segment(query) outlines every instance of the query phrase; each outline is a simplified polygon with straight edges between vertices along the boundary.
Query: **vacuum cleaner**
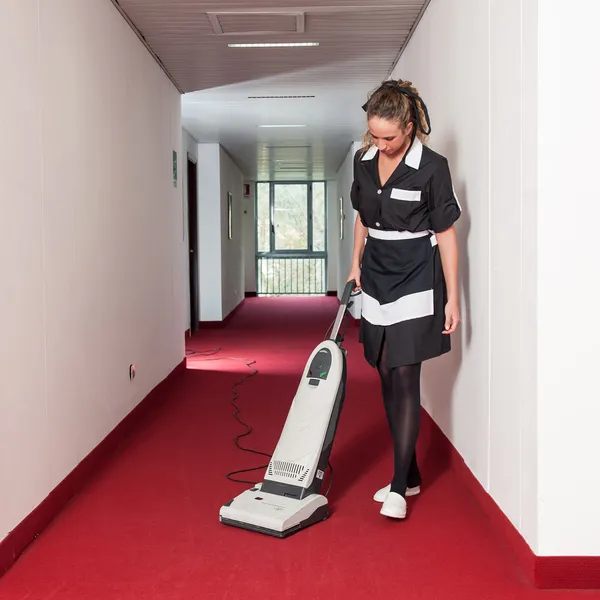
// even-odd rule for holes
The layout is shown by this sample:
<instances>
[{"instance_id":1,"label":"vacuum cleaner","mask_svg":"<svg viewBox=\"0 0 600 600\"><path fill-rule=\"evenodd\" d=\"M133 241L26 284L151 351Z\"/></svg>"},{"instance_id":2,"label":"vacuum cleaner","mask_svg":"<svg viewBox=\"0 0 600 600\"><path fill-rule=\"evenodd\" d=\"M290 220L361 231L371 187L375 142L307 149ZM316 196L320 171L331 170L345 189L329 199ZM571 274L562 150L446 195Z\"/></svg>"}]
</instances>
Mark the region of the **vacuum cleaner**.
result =
<instances>
[{"instance_id":1,"label":"vacuum cleaner","mask_svg":"<svg viewBox=\"0 0 600 600\"><path fill-rule=\"evenodd\" d=\"M325 474L345 396L347 375L346 360L346 350L342 348L343 337L339 333L346 311L352 304L350 300L356 282L352 280L346 284L330 335L313 350L308 359L296 393L293 399L278 442L266 470L263 481L224 504L219 513L220 523L280 538L285 538L329 517L328 498L321 493Z\"/></svg>"}]
</instances>

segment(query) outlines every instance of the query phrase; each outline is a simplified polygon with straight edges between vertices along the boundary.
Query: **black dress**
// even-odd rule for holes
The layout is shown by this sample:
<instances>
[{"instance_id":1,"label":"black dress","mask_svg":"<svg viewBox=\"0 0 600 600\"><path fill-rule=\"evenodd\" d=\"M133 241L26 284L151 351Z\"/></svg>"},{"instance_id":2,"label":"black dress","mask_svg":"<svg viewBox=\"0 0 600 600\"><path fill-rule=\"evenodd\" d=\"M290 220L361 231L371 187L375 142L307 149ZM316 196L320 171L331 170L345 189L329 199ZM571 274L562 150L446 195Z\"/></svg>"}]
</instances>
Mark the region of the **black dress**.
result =
<instances>
[{"instance_id":1,"label":"black dress","mask_svg":"<svg viewBox=\"0 0 600 600\"><path fill-rule=\"evenodd\" d=\"M416 363L442 355L450 350L450 335L443 334L447 293L436 234L450 228L461 214L461 208L455 194L447 160L424 145L417 138L384 186L380 184L377 147L357 152L354 158L354 178L351 194L351 201L368 233L361 266L362 303L359 336L368 363L376 367L384 338L387 346L387 360L389 368Z\"/></svg>"}]
</instances>

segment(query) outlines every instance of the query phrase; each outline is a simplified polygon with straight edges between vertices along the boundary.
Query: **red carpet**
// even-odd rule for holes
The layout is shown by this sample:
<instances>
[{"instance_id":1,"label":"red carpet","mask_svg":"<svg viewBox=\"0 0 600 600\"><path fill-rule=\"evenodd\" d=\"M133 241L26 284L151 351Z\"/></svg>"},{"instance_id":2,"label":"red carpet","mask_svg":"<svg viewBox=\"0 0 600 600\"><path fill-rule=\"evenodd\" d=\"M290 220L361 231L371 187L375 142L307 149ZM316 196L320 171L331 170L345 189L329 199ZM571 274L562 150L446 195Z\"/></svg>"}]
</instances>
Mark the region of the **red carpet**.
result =
<instances>
[{"instance_id":1,"label":"red carpet","mask_svg":"<svg viewBox=\"0 0 600 600\"><path fill-rule=\"evenodd\" d=\"M254 432L240 443L271 453L306 360L336 315L336 298L278 299L248 299L224 330L200 331L189 344L190 349L206 351L219 347L223 350L215 356L190 355L187 371L166 387L167 401L149 415L86 489L78 495L0 581L0 600L165 599L173 600L244 599L339 599L356 598L461 600L600 597L600 592L546 592L533 589L504 541L495 534L477 502L435 452L428 429L423 430L418 447L424 474L423 494L409 503L410 517L404 522L386 521L371 498L375 490L387 483L391 472L391 449L375 372L364 363L354 327L347 330L349 387L332 456L334 480L330 496L333 513L331 518L284 541L220 525L217 515L221 504L248 486L227 481L225 473L267 462L235 448L234 437L245 430L233 419L232 385L250 371L240 360L205 360L223 357L252 358L259 373L238 388L241 418L253 426Z\"/></svg>"}]
</instances>

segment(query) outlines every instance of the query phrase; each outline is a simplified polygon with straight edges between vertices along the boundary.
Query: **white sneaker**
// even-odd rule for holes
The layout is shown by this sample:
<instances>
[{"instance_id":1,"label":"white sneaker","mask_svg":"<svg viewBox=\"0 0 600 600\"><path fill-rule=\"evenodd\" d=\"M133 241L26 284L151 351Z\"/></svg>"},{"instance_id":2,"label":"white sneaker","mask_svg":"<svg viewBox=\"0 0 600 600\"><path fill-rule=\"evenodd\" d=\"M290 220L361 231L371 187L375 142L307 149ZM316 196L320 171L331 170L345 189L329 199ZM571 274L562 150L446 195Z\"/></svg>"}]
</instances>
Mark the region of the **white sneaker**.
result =
<instances>
[{"instance_id":1,"label":"white sneaker","mask_svg":"<svg viewBox=\"0 0 600 600\"><path fill-rule=\"evenodd\" d=\"M376 502L380 502L380 503L384 502L389 493L390 493L391 485L391 484L377 491L373 498ZM407 488L406 493L406 497L409 497L417 495L420 493L420 486L415 486L417 487Z\"/></svg>"},{"instance_id":2,"label":"white sneaker","mask_svg":"<svg viewBox=\"0 0 600 600\"><path fill-rule=\"evenodd\" d=\"M407 507L406 500L400 494L393 492L389 492L381 508L380 513L385 516L392 518L402 519L406 517Z\"/></svg>"}]
</instances>

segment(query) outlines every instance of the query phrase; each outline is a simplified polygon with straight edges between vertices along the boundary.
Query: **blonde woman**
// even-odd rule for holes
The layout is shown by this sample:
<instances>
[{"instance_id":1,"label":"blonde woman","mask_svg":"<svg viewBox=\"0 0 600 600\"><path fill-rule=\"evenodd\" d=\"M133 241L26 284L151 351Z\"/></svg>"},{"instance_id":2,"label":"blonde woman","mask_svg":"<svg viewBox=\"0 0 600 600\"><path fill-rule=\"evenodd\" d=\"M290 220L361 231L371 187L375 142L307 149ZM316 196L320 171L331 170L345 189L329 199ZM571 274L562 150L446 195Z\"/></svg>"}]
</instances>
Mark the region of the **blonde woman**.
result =
<instances>
[{"instance_id":1,"label":"blonde woman","mask_svg":"<svg viewBox=\"0 0 600 600\"><path fill-rule=\"evenodd\" d=\"M381 514L394 518L405 518L407 510L406 498L420 492L421 478L415 453L420 421L420 379L422 362L451 351L450 337L460 322L458 283L458 250L454 224L461 214L461 208L454 192L448 161L425 145L430 131L429 117L426 106L410 81L385 81L371 96L363 107L366 113L368 129L363 148L354 156L354 178L351 195L352 205L358 213L355 224L352 266L348 281L354 279L362 292L362 311L359 336L367 362L379 371L384 405L393 440L394 454L394 472L390 483L375 494L374 499L382 503Z\"/></svg>"}]
</instances>

